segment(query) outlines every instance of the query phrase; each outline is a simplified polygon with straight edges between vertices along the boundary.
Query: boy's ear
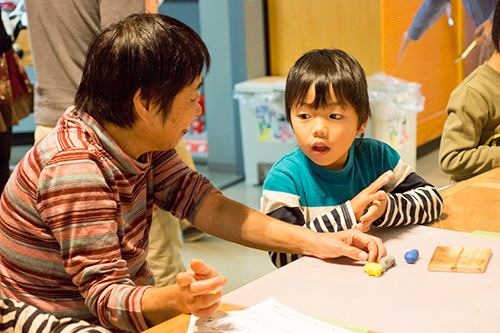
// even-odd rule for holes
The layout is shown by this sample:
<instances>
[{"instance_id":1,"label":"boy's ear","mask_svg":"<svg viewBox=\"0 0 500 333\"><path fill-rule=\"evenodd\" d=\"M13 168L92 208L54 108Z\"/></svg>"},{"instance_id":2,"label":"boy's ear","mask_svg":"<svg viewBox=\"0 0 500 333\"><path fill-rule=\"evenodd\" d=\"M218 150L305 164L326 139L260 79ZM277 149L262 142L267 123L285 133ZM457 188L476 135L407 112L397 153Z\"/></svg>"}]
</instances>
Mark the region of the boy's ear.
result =
<instances>
[{"instance_id":1,"label":"boy's ear","mask_svg":"<svg viewBox=\"0 0 500 333\"><path fill-rule=\"evenodd\" d=\"M365 132L368 121L368 120L360 126L358 130L358 134L361 134Z\"/></svg>"}]
</instances>

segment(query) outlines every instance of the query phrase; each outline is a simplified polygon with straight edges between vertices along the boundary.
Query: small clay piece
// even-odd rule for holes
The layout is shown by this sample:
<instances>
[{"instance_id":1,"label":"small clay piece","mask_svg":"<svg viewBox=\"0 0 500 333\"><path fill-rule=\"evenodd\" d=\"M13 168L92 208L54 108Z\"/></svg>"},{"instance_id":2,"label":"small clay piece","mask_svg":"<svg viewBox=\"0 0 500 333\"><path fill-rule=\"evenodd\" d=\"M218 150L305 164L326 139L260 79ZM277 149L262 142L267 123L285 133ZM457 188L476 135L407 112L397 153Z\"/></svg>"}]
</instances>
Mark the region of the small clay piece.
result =
<instances>
[{"instance_id":1,"label":"small clay piece","mask_svg":"<svg viewBox=\"0 0 500 333\"><path fill-rule=\"evenodd\" d=\"M382 272L384 272L390 268L395 264L395 259L393 256L389 255L387 255L380 260L380 265L381 265L383 269Z\"/></svg>"},{"instance_id":2,"label":"small clay piece","mask_svg":"<svg viewBox=\"0 0 500 333\"><path fill-rule=\"evenodd\" d=\"M407 262L408 263L412 264L415 263L415 262L419 256L419 253L417 249L414 249L405 253L404 257Z\"/></svg>"},{"instance_id":3,"label":"small clay piece","mask_svg":"<svg viewBox=\"0 0 500 333\"><path fill-rule=\"evenodd\" d=\"M381 275L382 271L382 265L381 265L377 263L368 263L364 265L363 270L370 276L375 276L377 277Z\"/></svg>"}]
</instances>

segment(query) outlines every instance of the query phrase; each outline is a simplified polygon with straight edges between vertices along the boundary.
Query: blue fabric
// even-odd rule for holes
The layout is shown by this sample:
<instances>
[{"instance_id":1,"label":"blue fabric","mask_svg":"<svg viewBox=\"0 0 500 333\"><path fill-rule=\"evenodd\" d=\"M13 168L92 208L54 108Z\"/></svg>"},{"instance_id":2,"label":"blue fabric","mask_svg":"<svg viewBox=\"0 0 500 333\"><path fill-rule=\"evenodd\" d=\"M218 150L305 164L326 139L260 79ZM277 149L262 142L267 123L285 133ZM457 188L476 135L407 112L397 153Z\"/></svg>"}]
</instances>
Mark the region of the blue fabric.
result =
<instances>
[{"instance_id":1,"label":"blue fabric","mask_svg":"<svg viewBox=\"0 0 500 333\"><path fill-rule=\"evenodd\" d=\"M419 40L426 31L442 16L451 0L425 0L419 8L419 9L415 15L411 26L408 31L408 37L413 40ZM465 9L474 22L477 27L488 19L493 20L493 15L497 0L461 0Z\"/></svg>"}]
</instances>

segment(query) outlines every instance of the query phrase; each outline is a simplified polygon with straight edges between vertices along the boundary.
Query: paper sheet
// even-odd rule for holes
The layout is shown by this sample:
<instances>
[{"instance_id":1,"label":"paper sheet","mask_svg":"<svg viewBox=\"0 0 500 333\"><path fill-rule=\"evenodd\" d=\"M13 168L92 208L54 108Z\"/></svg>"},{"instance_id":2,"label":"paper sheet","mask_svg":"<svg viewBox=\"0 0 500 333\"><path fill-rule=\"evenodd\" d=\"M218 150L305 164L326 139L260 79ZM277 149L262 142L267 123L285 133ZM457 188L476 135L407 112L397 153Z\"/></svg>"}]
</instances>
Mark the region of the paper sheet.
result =
<instances>
[{"instance_id":1,"label":"paper sheet","mask_svg":"<svg viewBox=\"0 0 500 333\"><path fill-rule=\"evenodd\" d=\"M193 315L191 317L188 333L229 332L235 332L260 333L264 332L283 333L301 333L305 332L326 333L352 333L348 330L337 327L305 315L278 302L274 298L270 298L260 303L243 311L217 312L212 320L201 319Z\"/></svg>"}]
</instances>

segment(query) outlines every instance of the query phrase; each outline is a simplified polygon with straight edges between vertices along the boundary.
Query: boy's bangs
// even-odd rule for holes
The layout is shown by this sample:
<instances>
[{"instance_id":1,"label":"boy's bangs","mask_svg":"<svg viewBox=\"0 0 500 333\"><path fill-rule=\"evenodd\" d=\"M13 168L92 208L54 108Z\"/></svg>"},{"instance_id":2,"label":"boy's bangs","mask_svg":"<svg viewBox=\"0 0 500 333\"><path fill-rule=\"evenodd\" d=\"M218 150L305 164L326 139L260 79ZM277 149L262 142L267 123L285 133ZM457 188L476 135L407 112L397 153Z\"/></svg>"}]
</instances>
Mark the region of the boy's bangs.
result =
<instances>
[{"instance_id":1,"label":"boy's bangs","mask_svg":"<svg viewBox=\"0 0 500 333\"><path fill-rule=\"evenodd\" d=\"M297 106L302 105L306 105L314 109L324 108L327 107L333 103L335 97L338 104L342 106L346 106L347 102L343 92L343 83L334 82L339 80L330 80L330 78L325 77L321 77L307 85L303 85L301 90L297 99ZM308 91L311 85L314 85L315 93L315 100L311 103L305 103L305 99ZM331 95L330 90L331 86L333 91L334 96Z\"/></svg>"}]
</instances>

